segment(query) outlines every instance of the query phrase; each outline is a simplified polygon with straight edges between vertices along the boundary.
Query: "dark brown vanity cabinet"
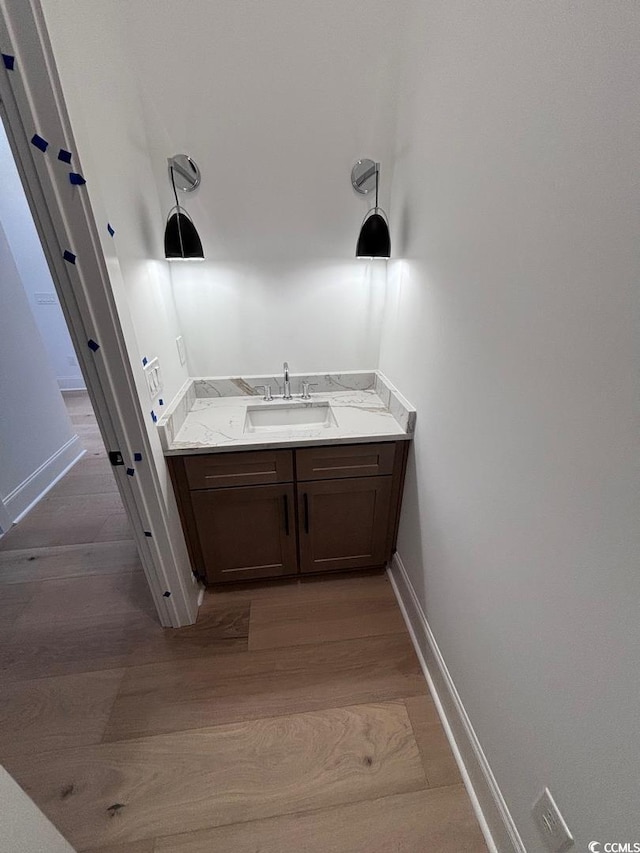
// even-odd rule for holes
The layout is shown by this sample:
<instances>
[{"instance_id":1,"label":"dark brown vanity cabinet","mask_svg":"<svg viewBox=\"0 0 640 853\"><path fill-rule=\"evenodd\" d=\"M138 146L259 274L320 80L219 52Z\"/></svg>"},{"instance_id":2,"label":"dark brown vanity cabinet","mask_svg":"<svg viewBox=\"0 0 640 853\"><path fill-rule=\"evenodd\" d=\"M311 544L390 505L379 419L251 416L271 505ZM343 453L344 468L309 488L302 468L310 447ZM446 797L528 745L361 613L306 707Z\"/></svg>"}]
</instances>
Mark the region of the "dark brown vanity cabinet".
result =
<instances>
[{"instance_id":1,"label":"dark brown vanity cabinet","mask_svg":"<svg viewBox=\"0 0 640 853\"><path fill-rule=\"evenodd\" d=\"M296 450L250 451L168 457L169 465L194 570L209 584L384 566L394 551L408 446L408 442L385 443L315 447Z\"/></svg>"}]
</instances>

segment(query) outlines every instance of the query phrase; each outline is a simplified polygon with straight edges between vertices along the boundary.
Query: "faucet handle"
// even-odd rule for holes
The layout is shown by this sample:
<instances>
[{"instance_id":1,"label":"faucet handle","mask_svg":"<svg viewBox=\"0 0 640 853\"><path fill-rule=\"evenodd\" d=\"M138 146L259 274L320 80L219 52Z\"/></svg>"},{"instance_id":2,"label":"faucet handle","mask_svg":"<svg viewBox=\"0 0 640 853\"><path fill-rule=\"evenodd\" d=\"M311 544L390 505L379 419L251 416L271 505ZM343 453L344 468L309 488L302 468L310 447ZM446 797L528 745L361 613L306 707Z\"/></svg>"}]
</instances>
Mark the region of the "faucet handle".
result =
<instances>
[{"instance_id":1,"label":"faucet handle","mask_svg":"<svg viewBox=\"0 0 640 853\"><path fill-rule=\"evenodd\" d=\"M301 399L306 400L312 399L309 391L309 387L315 387L317 383L312 383L305 381L302 384L302 392Z\"/></svg>"},{"instance_id":2,"label":"faucet handle","mask_svg":"<svg viewBox=\"0 0 640 853\"><path fill-rule=\"evenodd\" d=\"M264 393L263 400L266 401L272 401L273 399L270 385L266 384L258 387L263 389Z\"/></svg>"}]
</instances>

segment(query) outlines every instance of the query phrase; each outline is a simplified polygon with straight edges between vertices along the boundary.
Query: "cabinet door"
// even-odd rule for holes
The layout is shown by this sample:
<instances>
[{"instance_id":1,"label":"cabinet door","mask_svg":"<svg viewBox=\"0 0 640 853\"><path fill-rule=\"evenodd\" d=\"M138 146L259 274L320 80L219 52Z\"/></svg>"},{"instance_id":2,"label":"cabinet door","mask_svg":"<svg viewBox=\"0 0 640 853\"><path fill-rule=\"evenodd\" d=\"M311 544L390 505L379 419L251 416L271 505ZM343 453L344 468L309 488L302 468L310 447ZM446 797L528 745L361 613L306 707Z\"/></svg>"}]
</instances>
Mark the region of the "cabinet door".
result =
<instances>
[{"instance_id":1,"label":"cabinet door","mask_svg":"<svg viewBox=\"0 0 640 853\"><path fill-rule=\"evenodd\" d=\"M391 486L391 477L364 477L327 481L315 481L298 484L298 503L300 558L300 567L302 572L338 571L383 565L389 557L387 550Z\"/></svg>"},{"instance_id":2,"label":"cabinet door","mask_svg":"<svg viewBox=\"0 0 640 853\"><path fill-rule=\"evenodd\" d=\"M294 495L293 485L267 485L192 492L193 511L207 579L211 583L228 582L293 574L297 572Z\"/></svg>"}]
</instances>

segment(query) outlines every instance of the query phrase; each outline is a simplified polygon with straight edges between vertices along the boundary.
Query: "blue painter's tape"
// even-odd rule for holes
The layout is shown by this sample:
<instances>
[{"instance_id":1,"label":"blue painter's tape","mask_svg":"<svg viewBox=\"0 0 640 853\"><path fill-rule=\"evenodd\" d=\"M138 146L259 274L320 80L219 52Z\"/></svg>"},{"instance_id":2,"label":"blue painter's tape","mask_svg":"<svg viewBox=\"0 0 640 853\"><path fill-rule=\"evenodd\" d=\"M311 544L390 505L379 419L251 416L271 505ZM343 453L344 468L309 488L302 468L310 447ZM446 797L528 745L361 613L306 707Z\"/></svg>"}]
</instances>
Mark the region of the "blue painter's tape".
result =
<instances>
[{"instance_id":1,"label":"blue painter's tape","mask_svg":"<svg viewBox=\"0 0 640 853\"><path fill-rule=\"evenodd\" d=\"M15 57L11 55L6 54L2 53L2 58L4 65L7 70L14 70L15 62Z\"/></svg>"},{"instance_id":2,"label":"blue painter's tape","mask_svg":"<svg viewBox=\"0 0 640 853\"><path fill-rule=\"evenodd\" d=\"M127 468L126 471L126 472L128 476L133 477L135 473L135 469L131 468Z\"/></svg>"},{"instance_id":3,"label":"blue painter's tape","mask_svg":"<svg viewBox=\"0 0 640 853\"><path fill-rule=\"evenodd\" d=\"M163 406L164 404L164 402L162 398L160 398L159 401L158 400L160 406Z\"/></svg>"},{"instance_id":4,"label":"blue painter's tape","mask_svg":"<svg viewBox=\"0 0 640 853\"><path fill-rule=\"evenodd\" d=\"M44 153L47 149L49 144L46 140L39 135L35 133L31 140L31 142L33 145Z\"/></svg>"},{"instance_id":5,"label":"blue painter's tape","mask_svg":"<svg viewBox=\"0 0 640 853\"><path fill-rule=\"evenodd\" d=\"M143 356L142 361L143 366L146 366L147 362L148 364L148 360L145 356L144 358Z\"/></svg>"},{"instance_id":6,"label":"blue painter's tape","mask_svg":"<svg viewBox=\"0 0 640 853\"><path fill-rule=\"evenodd\" d=\"M169 591L165 591L162 596L167 598L171 596L171 592Z\"/></svg>"},{"instance_id":7,"label":"blue painter's tape","mask_svg":"<svg viewBox=\"0 0 640 853\"><path fill-rule=\"evenodd\" d=\"M88 343L88 347L94 352L98 350L100 345L93 340L94 339L89 339Z\"/></svg>"},{"instance_id":8,"label":"blue painter's tape","mask_svg":"<svg viewBox=\"0 0 640 853\"><path fill-rule=\"evenodd\" d=\"M142 462L142 455L143 454L135 452L137 453L134 453L134 461L140 462L141 460Z\"/></svg>"},{"instance_id":9,"label":"blue painter's tape","mask_svg":"<svg viewBox=\"0 0 640 853\"><path fill-rule=\"evenodd\" d=\"M107 230L110 236L113 237L115 233L115 229L109 224L111 223L107 223Z\"/></svg>"},{"instance_id":10,"label":"blue painter's tape","mask_svg":"<svg viewBox=\"0 0 640 853\"><path fill-rule=\"evenodd\" d=\"M76 255L68 250L65 250L63 254L63 259L69 263L70 263L75 265L76 261Z\"/></svg>"},{"instance_id":11,"label":"blue painter's tape","mask_svg":"<svg viewBox=\"0 0 640 853\"><path fill-rule=\"evenodd\" d=\"M69 175L70 184L80 186L86 184L86 181L82 175L78 173L71 172Z\"/></svg>"},{"instance_id":12,"label":"blue painter's tape","mask_svg":"<svg viewBox=\"0 0 640 853\"><path fill-rule=\"evenodd\" d=\"M148 531L144 531L144 535L149 538L153 537L152 536L152 533Z\"/></svg>"},{"instance_id":13,"label":"blue painter's tape","mask_svg":"<svg viewBox=\"0 0 640 853\"><path fill-rule=\"evenodd\" d=\"M71 152L61 148L58 154L58 160L67 163L67 164L71 162L72 156Z\"/></svg>"}]
</instances>

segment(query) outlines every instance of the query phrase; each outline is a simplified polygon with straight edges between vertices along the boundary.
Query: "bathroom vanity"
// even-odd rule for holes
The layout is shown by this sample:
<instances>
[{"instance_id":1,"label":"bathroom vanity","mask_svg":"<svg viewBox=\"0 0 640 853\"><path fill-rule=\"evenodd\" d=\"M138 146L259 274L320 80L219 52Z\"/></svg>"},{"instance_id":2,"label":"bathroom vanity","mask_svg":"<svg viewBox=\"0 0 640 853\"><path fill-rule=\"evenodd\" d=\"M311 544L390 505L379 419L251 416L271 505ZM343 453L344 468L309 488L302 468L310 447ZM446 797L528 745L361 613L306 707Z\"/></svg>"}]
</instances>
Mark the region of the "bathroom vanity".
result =
<instances>
[{"instance_id":1,"label":"bathroom vanity","mask_svg":"<svg viewBox=\"0 0 640 853\"><path fill-rule=\"evenodd\" d=\"M292 399L271 398L263 385L281 389L276 378L261 377L190 380L158 424L181 516L193 569L202 580L210 584L328 572L384 567L395 547L408 449L415 422L415 411L379 372L330 375L325 374L291 377Z\"/></svg>"}]
</instances>

